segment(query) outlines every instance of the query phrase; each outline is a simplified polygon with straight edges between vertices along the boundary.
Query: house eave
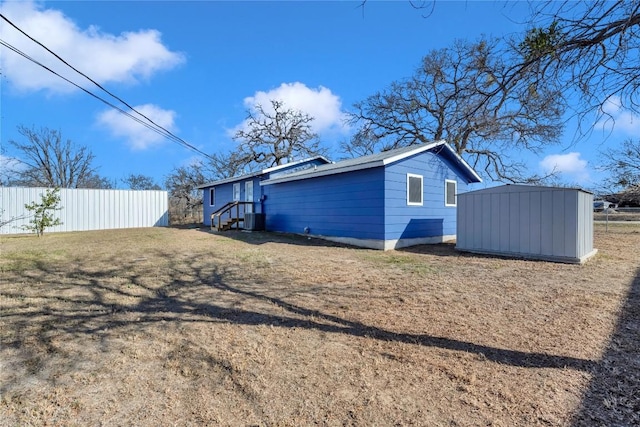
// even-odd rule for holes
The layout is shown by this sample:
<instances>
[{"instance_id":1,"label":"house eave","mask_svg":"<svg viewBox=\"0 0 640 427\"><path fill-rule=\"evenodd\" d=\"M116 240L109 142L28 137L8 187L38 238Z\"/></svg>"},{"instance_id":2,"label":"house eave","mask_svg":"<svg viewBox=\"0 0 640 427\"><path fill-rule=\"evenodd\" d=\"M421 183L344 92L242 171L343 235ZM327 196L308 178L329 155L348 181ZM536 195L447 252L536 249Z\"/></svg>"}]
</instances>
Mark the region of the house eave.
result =
<instances>
[{"instance_id":1,"label":"house eave","mask_svg":"<svg viewBox=\"0 0 640 427\"><path fill-rule=\"evenodd\" d=\"M293 176L284 176L270 179L260 182L260 186L270 185L285 182L296 181L306 179L338 174L383 166L384 164L382 160L362 164L347 166L343 168L332 169L324 171L310 171L304 174Z\"/></svg>"},{"instance_id":2,"label":"house eave","mask_svg":"<svg viewBox=\"0 0 640 427\"><path fill-rule=\"evenodd\" d=\"M261 186L301 180L356 171L384 166L391 164L418 154L438 148L445 150L454 162L467 176L467 183L478 182L482 182L481 178L470 165L449 146L445 140L440 140L420 146L412 150L403 152L397 155L362 163L350 164L343 167L335 167L325 170L315 170L311 169L300 173L270 179L260 182ZM339 165L339 161L338 163L333 165Z\"/></svg>"},{"instance_id":3,"label":"house eave","mask_svg":"<svg viewBox=\"0 0 640 427\"><path fill-rule=\"evenodd\" d=\"M240 181L278 171L290 167L295 166L316 160L320 160L328 164L333 163L323 156L319 155L314 157L299 160L281 165L274 166L258 171L248 174L218 180L198 186L197 189L203 189L213 187L219 185Z\"/></svg>"},{"instance_id":4,"label":"house eave","mask_svg":"<svg viewBox=\"0 0 640 427\"><path fill-rule=\"evenodd\" d=\"M308 162L316 160L321 160L328 164L333 163L322 155L313 157L299 160L288 163L281 165L273 166L269 168L263 169L261 172L264 174L273 172L289 167L294 166Z\"/></svg>"},{"instance_id":5,"label":"house eave","mask_svg":"<svg viewBox=\"0 0 640 427\"><path fill-rule=\"evenodd\" d=\"M258 171L253 173L234 177L217 180L209 183L203 184L197 187L197 189L203 189L217 186L218 185L227 184L233 182L240 181L252 178L259 176L264 173L262 171Z\"/></svg>"},{"instance_id":6,"label":"house eave","mask_svg":"<svg viewBox=\"0 0 640 427\"><path fill-rule=\"evenodd\" d=\"M414 150L409 151L398 155L387 158L383 160L383 164L386 165L391 164L404 159L423 152L428 151L436 147L441 146L448 146L445 140L439 140L428 144L418 147Z\"/></svg>"}]
</instances>

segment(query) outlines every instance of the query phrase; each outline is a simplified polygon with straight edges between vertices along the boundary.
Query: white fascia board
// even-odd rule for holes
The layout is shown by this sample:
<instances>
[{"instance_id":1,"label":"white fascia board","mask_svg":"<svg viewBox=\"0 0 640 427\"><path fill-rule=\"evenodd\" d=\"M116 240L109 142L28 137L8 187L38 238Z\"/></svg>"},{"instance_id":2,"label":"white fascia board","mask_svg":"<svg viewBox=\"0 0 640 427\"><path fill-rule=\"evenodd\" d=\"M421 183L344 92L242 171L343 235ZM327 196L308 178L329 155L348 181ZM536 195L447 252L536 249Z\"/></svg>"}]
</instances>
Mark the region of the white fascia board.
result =
<instances>
[{"instance_id":1,"label":"white fascia board","mask_svg":"<svg viewBox=\"0 0 640 427\"><path fill-rule=\"evenodd\" d=\"M427 145L424 145L415 149L415 150L410 151L391 157L384 159L383 162L384 165L390 164L409 157L429 150L441 145L448 146L445 140L439 140Z\"/></svg>"},{"instance_id":2,"label":"white fascia board","mask_svg":"<svg viewBox=\"0 0 640 427\"><path fill-rule=\"evenodd\" d=\"M310 170L303 174L290 176L291 175L269 179L260 183L260 185L267 185L290 181L300 180L314 177L318 177L360 170L382 166L401 160L408 157L431 149L440 145L447 145L445 140L440 140L433 143L419 147L413 150L398 155L383 159L376 160L364 163L355 164L343 167L344 168L334 168L323 171L316 171Z\"/></svg>"},{"instance_id":3,"label":"white fascia board","mask_svg":"<svg viewBox=\"0 0 640 427\"><path fill-rule=\"evenodd\" d=\"M390 164L409 157L441 146L448 150L461 164L468 172L480 182L482 182L482 178L476 173L474 169L447 144L445 140L440 140L400 154L386 158L363 163L346 166L342 168L333 168L319 171L309 170L304 173L283 176L260 182L260 186L275 184L283 182L293 181L324 176L348 172L383 166Z\"/></svg>"},{"instance_id":4,"label":"white fascia board","mask_svg":"<svg viewBox=\"0 0 640 427\"><path fill-rule=\"evenodd\" d=\"M466 160L459 155L447 144L448 149L452 152L452 153L470 173L473 176L479 181L477 182L481 182L483 181L479 174L475 171L475 169L470 166Z\"/></svg>"},{"instance_id":5,"label":"white fascia board","mask_svg":"<svg viewBox=\"0 0 640 427\"><path fill-rule=\"evenodd\" d=\"M384 165L390 164L411 156L430 150L437 147L443 147L449 151L462 165L463 167L467 169L470 174L478 180L478 182L482 182L482 179L472 167L459 155L453 149L445 140L439 140L430 144L420 147L415 150L407 152L401 154L396 156L390 157L384 160Z\"/></svg>"}]
</instances>

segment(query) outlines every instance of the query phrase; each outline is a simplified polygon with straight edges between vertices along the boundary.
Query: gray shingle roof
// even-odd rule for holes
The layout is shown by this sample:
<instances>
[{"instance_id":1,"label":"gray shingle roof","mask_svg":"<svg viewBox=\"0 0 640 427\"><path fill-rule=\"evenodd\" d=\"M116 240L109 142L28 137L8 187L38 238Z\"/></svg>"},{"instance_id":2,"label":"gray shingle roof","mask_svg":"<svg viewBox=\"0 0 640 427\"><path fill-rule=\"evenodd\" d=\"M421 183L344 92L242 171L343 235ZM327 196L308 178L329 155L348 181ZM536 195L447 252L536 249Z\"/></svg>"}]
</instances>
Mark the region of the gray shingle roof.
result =
<instances>
[{"instance_id":1,"label":"gray shingle roof","mask_svg":"<svg viewBox=\"0 0 640 427\"><path fill-rule=\"evenodd\" d=\"M399 148L357 158L344 160L335 163L318 166L312 169L307 170L280 176L261 182L261 185L266 185L278 183L340 173L381 166L400 160L425 151L437 151L444 150L450 156L455 159L460 166L467 171L470 176L480 182L480 178L474 170L461 158L452 149L443 139L435 142Z\"/></svg>"},{"instance_id":2,"label":"gray shingle roof","mask_svg":"<svg viewBox=\"0 0 640 427\"><path fill-rule=\"evenodd\" d=\"M202 189L219 185L232 182L244 180L258 176L264 174L277 171L285 168L308 162L315 160L321 160L327 163L332 163L323 156L316 156L314 157L308 158L280 165L275 166L247 174L242 175L218 180L212 182L206 183L197 187L198 189Z\"/></svg>"}]
</instances>

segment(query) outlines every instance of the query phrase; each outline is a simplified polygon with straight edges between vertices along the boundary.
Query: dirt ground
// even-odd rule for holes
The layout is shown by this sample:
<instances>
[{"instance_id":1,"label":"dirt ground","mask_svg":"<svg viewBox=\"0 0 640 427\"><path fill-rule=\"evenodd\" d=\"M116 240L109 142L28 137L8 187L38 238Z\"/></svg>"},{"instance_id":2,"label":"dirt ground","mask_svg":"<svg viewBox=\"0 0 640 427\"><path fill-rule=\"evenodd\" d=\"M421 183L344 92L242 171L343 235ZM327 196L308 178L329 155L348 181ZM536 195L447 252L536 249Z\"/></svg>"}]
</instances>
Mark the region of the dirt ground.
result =
<instances>
[{"instance_id":1,"label":"dirt ground","mask_svg":"<svg viewBox=\"0 0 640 427\"><path fill-rule=\"evenodd\" d=\"M0 425L84 425L358 426L363 425L396 426L623 426L640 425L640 224L610 224L605 234L604 226L596 225L595 245L600 252L583 266L456 253L453 244L422 246L400 251L381 252L341 246L317 240L279 234L232 232L214 235L206 230L165 228L49 234L40 239L32 236L0 237Z\"/></svg>"}]
</instances>

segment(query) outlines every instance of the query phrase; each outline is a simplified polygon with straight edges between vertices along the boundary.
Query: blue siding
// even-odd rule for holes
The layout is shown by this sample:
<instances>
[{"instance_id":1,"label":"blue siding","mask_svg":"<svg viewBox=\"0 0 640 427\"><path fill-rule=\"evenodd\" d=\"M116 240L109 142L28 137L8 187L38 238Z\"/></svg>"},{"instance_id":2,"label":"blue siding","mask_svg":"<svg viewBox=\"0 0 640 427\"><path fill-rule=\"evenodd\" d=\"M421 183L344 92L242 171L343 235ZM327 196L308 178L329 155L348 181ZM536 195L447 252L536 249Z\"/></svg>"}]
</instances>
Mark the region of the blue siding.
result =
<instances>
[{"instance_id":1,"label":"blue siding","mask_svg":"<svg viewBox=\"0 0 640 427\"><path fill-rule=\"evenodd\" d=\"M232 183L215 186L215 204L211 207L210 198L210 189L208 188L204 190L203 201L203 222L205 226L211 226L211 214L222 207L228 202L232 200Z\"/></svg>"},{"instance_id":2,"label":"blue siding","mask_svg":"<svg viewBox=\"0 0 640 427\"><path fill-rule=\"evenodd\" d=\"M466 191L467 185L465 180L456 175L447 162L440 157L430 152L425 152L400 161L387 166L385 173L385 188L386 194L385 217L386 227L384 238L388 240L433 237L456 234L456 207L445 206L445 180L457 180L457 194ZM423 175L423 206L407 206L407 173Z\"/></svg>"},{"instance_id":3,"label":"blue siding","mask_svg":"<svg viewBox=\"0 0 640 427\"><path fill-rule=\"evenodd\" d=\"M231 182L215 186L215 205L211 207L209 198L210 196L210 187L203 190L203 224L206 226L211 226L211 214L221 208L227 203L233 201L233 182ZM260 200L261 194L260 180L257 176L252 178L244 179L235 182L240 183L240 200L245 202L245 182L250 180L254 181L253 192L254 212L261 212Z\"/></svg>"},{"instance_id":4,"label":"blue siding","mask_svg":"<svg viewBox=\"0 0 640 427\"><path fill-rule=\"evenodd\" d=\"M457 194L466 192L468 175L445 157L426 151L395 162L389 165L260 186L262 180L270 178L268 174L244 179L240 177L235 181L216 185L216 206L209 206L209 190L204 188L204 223L209 226L211 213L233 200L233 182L240 183L241 191L241 200L245 200L245 181L250 178L254 183L254 212L265 212L266 230L295 233L304 233L306 228L313 235L383 241L407 239L434 238L456 234L456 206L445 206L446 179L457 181ZM423 176L423 206L407 205L407 173ZM323 163L316 160L307 164L291 166L291 172ZM271 173L271 177L286 174L286 168Z\"/></svg>"},{"instance_id":5,"label":"blue siding","mask_svg":"<svg viewBox=\"0 0 640 427\"><path fill-rule=\"evenodd\" d=\"M365 239L384 239L384 171L382 167L303 180L287 182L265 186L263 190L267 198L264 204L267 230L297 233L303 233L306 226L310 228L310 234Z\"/></svg>"},{"instance_id":6,"label":"blue siding","mask_svg":"<svg viewBox=\"0 0 640 427\"><path fill-rule=\"evenodd\" d=\"M260 199L263 194L260 184L262 180L290 173L312 168L327 163L323 160L319 159L313 159L306 162L282 166L281 168L273 172L251 177L239 177L234 181L221 184L209 187L203 189L203 224L207 226L211 226L211 214L233 200L233 183L240 183L240 200L245 202L245 182L250 180L254 181L253 192L254 212L260 213L263 212ZM210 206L210 193L209 188L216 188L215 206Z\"/></svg>"}]
</instances>

